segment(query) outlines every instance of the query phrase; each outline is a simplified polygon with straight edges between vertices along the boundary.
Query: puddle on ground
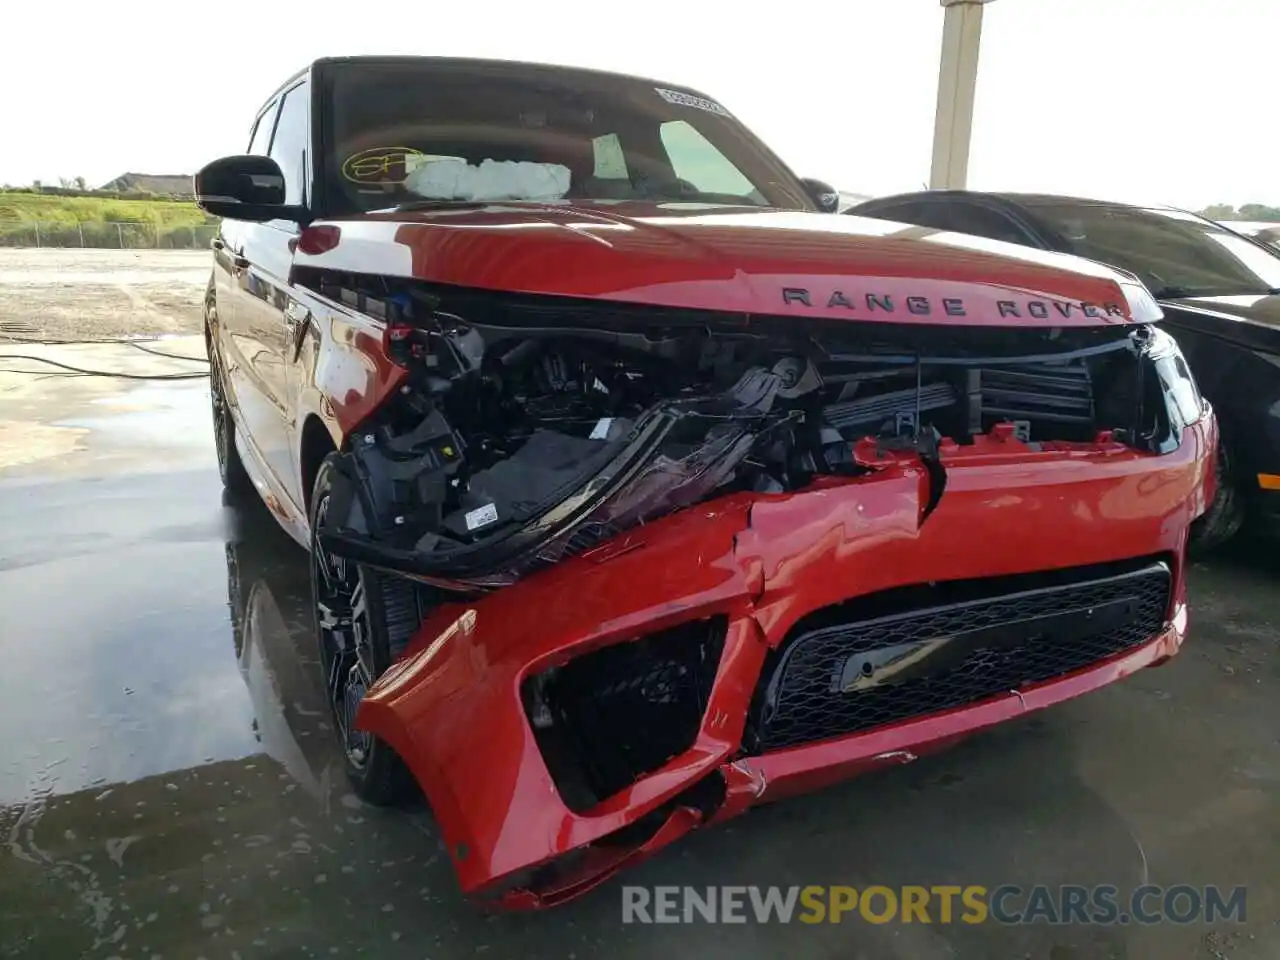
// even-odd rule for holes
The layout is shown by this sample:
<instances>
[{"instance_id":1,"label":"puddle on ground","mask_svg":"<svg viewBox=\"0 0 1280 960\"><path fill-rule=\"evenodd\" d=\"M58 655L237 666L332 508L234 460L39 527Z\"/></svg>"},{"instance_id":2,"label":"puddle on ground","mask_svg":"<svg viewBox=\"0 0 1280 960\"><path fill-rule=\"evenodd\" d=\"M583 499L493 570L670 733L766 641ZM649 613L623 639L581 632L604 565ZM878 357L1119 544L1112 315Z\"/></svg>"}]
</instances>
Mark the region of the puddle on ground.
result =
<instances>
[{"instance_id":1,"label":"puddle on ground","mask_svg":"<svg viewBox=\"0 0 1280 960\"><path fill-rule=\"evenodd\" d=\"M286 539L260 507L254 512L253 537L242 541L231 533L239 512L222 507L216 473L202 470L178 474L124 477L30 487L24 500L5 502L0 521L11 540L0 552L0 603L6 625L0 632L0 728L14 733L0 739L0 805L17 804L153 777L206 764L268 753L306 784L296 742L309 739L324 718L314 699L315 679L306 661L314 652L297 648L292 631L310 611L306 556ZM282 564L286 568L267 590L264 568Z\"/></svg>"},{"instance_id":2,"label":"puddle on ground","mask_svg":"<svg viewBox=\"0 0 1280 960\"><path fill-rule=\"evenodd\" d=\"M88 427L77 427L41 424L21 421L0 421L0 470L32 464L66 455L77 449L79 442L88 431Z\"/></svg>"},{"instance_id":3,"label":"puddle on ground","mask_svg":"<svg viewBox=\"0 0 1280 960\"><path fill-rule=\"evenodd\" d=\"M170 446L182 445L206 448L211 444L210 392L208 382L202 379L169 383L154 383L132 388L122 393L93 400L92 405L101 411L101 416L78 416L57 421L51 426L75 428L90 431L112 441L163 443ZM191 370L199 370L198 366L192 363Z\"/></svg>"}]
</instances>

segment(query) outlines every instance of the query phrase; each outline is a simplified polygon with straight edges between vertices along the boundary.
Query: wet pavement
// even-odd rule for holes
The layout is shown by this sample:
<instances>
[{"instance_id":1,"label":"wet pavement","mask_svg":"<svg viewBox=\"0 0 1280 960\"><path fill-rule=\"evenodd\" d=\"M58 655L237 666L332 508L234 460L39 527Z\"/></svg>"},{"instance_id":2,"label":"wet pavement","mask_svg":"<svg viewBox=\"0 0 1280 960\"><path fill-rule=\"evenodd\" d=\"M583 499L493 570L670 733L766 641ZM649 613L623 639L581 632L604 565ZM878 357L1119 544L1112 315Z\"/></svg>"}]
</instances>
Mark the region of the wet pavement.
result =
<instances>
[{"instance_id":1,"label":"wet pavement","mask_svg":"<svg viewBox=\"0 0 1280 960\"><path fill-rule=\"evenodd\" d=\"M1275 958L1280 956L1280 567L1264 549L1194 567L1192 574L1193 640L1173 664L979 737L946 754L761 810L727 826L696 834L625 876L632 884L924 884L1247 884L1248 921L1208 927L873 925L854 918L839 925L622 925L619 881L561 909L535 915L493 916L462 901L426 809L382 811L360 806L342 780L323 705L310 632L306 559L258 504L224 505L208 437L207 386L202 380L128 387L117 381L51 381L0 395L0 422L24 423L0 469L0 956L29 958L485 957L632 958L654 957L1022 958ZM40 456L21 454L30 437L43 438Z\"/></svg>"}]
</instances>

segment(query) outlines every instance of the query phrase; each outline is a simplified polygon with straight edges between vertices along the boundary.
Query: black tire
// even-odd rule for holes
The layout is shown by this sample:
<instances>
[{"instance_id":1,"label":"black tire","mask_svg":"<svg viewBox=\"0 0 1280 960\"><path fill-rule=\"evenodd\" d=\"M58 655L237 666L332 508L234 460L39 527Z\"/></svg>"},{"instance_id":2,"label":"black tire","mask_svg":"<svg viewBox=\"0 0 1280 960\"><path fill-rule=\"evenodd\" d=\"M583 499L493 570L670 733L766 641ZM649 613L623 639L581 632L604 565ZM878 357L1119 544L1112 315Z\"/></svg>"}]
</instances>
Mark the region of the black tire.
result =
<instances>
[{"instance_id":1,"label":"black tire","mask_svg":"<svg viewBox=\"0 0 1280 960\"><path fill-rule=\"evenodd\" d=\"M215 305L211 298L206 301L206 336L210 370L210 391L214 437L220 477L225 490L236 496L246 494L255 489L240 457L235 440L235 427L225 388L225 371L212 331L216 328L217 318Z\"/></svg>"},{"instance_id":2,"label":"black tire","mask_svg":"<svg viewBox=\"0 0 1280 960\"><path fill-rule=\"evenodd\" d=\"M351 728L354 711L368 686L389 667L423 619L413 585L327 553L314 535L327 507L338 453L331 453L321 464L314 483L311 504L311 587L322 684L343 758L345 771L355 794L365 802L379 806L397 805L413 796L415 785L412 774L388 744Z\"/></svg>"},{"instance_id":3,"label":"black tire","mask_svg":"<svg viewBox=\"0 0 1280 960\"><path fill-rule=\"evenodd\" d=\"M1217 486L1215 497L1204 514L1193 523L1191 528L1188 552L1193 559L1200 559L1215 552L1237 536L1244 522L1245 514L1243 502L1232 466L1232 457L1226 445L1220 442L1217 453L1215 474Z\"/></svg>"}]
</instances>

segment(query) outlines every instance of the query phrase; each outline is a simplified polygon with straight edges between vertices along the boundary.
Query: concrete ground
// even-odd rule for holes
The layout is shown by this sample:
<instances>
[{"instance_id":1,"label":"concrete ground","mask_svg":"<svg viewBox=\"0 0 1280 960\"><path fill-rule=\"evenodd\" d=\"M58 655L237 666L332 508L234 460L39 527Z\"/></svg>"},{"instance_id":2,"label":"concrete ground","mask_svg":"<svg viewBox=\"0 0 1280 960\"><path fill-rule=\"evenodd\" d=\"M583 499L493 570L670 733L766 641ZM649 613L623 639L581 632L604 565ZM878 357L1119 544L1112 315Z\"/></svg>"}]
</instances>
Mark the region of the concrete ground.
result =
<instances>
[{"instance_id":1,"label":"concrete ground","mask_svg":"<svg viewBox=\"0 0 1280 960\"><path fill-rule=\"evenodd\" d=\"M206 250L133 250L0 248L0 340L13 337L53 339L105 339L127 335L199 333L200 329L202 296L210 275L210 253Z\"/></svg>"},{"instance_id":2,"label":"concrete ground","mask_svg":"<svg viewBox=\"0 0 1280 960\"><path fill-rule=\"evenodd\" d=\"M60 958L455 957L649 958L653 956L1065 960L1101 958L1273 960L1280 955L1280 590L1275 549L1243 550L1192 570L1193 638L1172 664L979 737L946 754L755 812L734 823L694 835L626 875L632 884L923 884L1248 885L1248 922L1179 927L938 925L622 925L620 881L563 908L536 915L489 915L462 901L426 810L380 811L361 806L344 785L326 720L310 633L306 560L258 505L224 506L214 463L205 380L135 381L52 375L56 369L2 355L34 351L76 366L145 375L200 371L198 363L160 358L124 345L40 348L0 344L0 367L41 373L0 373L0 958ZM164 341L165 352L199 357L200 341Z\"/></svg>"}]
</instances>

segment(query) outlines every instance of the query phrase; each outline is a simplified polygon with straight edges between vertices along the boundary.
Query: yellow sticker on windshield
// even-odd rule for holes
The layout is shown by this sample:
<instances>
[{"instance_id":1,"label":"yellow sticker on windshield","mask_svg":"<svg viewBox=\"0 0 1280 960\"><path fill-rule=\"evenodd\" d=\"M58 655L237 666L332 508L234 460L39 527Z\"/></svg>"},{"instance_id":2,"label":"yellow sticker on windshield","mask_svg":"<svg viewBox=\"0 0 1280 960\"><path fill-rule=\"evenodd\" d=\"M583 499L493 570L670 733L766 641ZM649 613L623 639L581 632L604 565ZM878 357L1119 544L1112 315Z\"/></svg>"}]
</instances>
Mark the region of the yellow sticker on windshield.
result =
<instances>
[{"instance_id":1,"label":"yellow sticker on windshield","mask_svg":"<svg viewBox=\"0 0 1280 960\"><path fill-rule=\"evenodd\" d=\"M402 184L415 169L429 158L421 151L401 146L368 148L347 158L342 165L342 176L349 181L361 185Z\"/></svg>"}]
</instances>

